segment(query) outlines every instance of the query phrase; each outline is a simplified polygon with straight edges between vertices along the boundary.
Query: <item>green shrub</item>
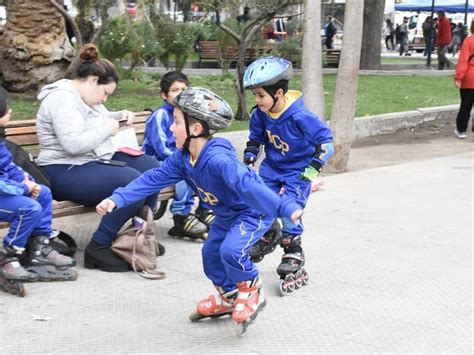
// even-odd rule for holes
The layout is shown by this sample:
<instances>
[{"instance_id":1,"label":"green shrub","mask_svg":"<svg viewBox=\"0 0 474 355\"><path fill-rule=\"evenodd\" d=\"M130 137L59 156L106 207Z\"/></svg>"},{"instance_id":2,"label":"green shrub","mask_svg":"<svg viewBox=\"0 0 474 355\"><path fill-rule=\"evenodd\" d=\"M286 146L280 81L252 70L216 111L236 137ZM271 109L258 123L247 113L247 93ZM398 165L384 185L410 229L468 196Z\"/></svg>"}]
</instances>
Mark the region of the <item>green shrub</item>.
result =
<instances>
[{"instance_id":1,"label":"green shrub","mask_svg":"<svg viewBox=\"0 0 474 355\"><path fill-rule=\"evenodd\" d=\"M170 63L170 58L174 55L176 70L181 71L190 55L194 49L194 45L198 36L199 28L198 24L192 23L176 23L165 17L163 17L156 22L155 33L160 46L164 49L158 56L158 58L167 69L169 69Z\"/></svg>"},{"instance_id":2,"label":"green shrub","mask_svg":"<svg viewBox=\"0 0 474 355\"><path fill-rule=\"evenodd\" d=\"M272 54L282 57L293 62L296 67L301 67L302 51L302 39L299 37L294 37L285 40L276 44L273 50Z\"/></svg>"},{"instance_id":3,"label":"green shrub","mask_svg":"<svg viewBox=\"0 0 474 355\"><path fill-rule=\"evenodd\" d=\"M111 60L116 62L125 59L130 60L130 72L138 65L147 62L151 59L160 55L164 50L156 39L151 24L145 20L137 21L128 15L124 15L113 19L109 24L106 30L102 36L99 45L100 50L103 55Z\"/></svg>"}]
</instances>

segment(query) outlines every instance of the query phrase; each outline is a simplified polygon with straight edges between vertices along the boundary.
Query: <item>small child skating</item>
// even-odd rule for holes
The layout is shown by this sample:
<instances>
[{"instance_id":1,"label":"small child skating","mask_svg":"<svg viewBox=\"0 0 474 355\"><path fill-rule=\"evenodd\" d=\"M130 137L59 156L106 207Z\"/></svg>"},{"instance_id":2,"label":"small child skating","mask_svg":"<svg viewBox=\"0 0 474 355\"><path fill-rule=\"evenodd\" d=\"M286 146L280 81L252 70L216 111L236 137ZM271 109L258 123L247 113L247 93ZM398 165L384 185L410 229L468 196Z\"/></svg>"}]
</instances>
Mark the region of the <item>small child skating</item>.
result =
<instances>
[{"instance_id":1,"label":"small child skating","mask_svg":"<svg viewBox=\"0 0 474 355\"><path fill-rule=\"evenodd\" d=\"M172 71L165 74L160 81L160 96L165 101L147 120L144 134L143 151L148 155L154 156L158 161L162 162L176 151L176 142L170 129L173 122L173 111L174 107L173 102L176 96L186 89L189 84L187 76L180 72ZM174 226L169 230L169 234L176 237L187 237L193 239L206 239L208 230L214 216L207 204L199 199L199 205L194 214L190 212L194 204L193 194L192 190L185 181L180 181L175 186L175 192L170 209L173 216Z\"/></svg>"},{"instance_id":2,"label":"small child skating","mask_svg":"<svg viewBox=\"0 0 474 355\"><path fill-rule=\"evenodd\" d=\"M293 76L292 62L276 57L266 57L255 60L245 71L243 81L245 89L251 90L257 104L250 121L250 134L244 154L244 163L252 166L256 162L263 144L265 151L265 157L260 166L259 173L266 184L274 191L291 197L304 207L311 192L312 186L324 165L334 153L331 130L304 106L301 92L288 90L288 84ZM282 233L274 232L266 236L250 250L253 260L260 261L265 254L272 252L279 243L284 250L284 254L276 272L281 276L280 290L283 295L307 283L309 274L304 270L305 256L301 245L302 223L295 225L283 217L282 222Z\"/></svg>"},{"instance_id":3,"label":"small child skating","mask_svg":"<svg viewBox=\"0 0 474 355\"><path fill-rule=\"evenodd\" d=\"M260 239L276 217L280 216L297 223L302 212L300 206L287 196L280 196L269 189L258 175L239 161L230 142L222 138L213 138L212 133L230 126L233 114L227 102L212 92L203 88L193 87L184 91L175 98L174 121L171 129L176 140L177 150L158 168L148 171L125 187L115 190L113 194L97 206L98 213L103 214L131 203L147 195L184 179L199 197L211 205L216 217L211 225L208 237L202 248L202 257L204 272L218 291L217 295L212 295L198 303L196 312L189 317L194 321L209 317L218 317L229 314L237 325L237 332L240 336L265 304L261 278L258 271L248 255L249 248Z\"/></svg>"},{"instance_id":4,"label":"small child skating","mask_svg":"<svg viewBox=\"0 0 474 355\"><path fill-rule=\"evenodd\" d=\"M11 154L4 141L0 138L0 221L9 222L10 226L7 234L3 240L3 249L0 253L0 288L7 292L25 296L24 281L75 280L78 272L69 268L75 265L75 260L60 254L50 246L50 240L56 236L51 227L52 217L52 194L48 187L36 183L31 176L13 162ZM5 89L0 86L0 127L4 126L10 119L9 96Z\"/></svg>"}]
</instances>

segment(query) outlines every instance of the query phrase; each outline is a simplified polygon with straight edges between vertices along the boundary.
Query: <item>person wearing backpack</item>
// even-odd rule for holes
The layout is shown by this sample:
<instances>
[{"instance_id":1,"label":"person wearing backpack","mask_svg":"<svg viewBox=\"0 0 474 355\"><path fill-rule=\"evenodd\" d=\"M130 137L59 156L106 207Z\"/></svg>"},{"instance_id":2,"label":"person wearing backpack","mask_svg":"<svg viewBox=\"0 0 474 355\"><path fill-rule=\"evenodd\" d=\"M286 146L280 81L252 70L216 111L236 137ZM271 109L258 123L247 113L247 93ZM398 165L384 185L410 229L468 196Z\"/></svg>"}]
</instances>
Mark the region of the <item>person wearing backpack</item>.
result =
<instances>
[{"instance_id":1,"label":"person wearing backpack","mask_svg":"<svg viewBox=\"0 0 474 355\"><path fill-rule=\"evenodd\" d=\"M20 283L24 281L76 280L78 273L71 269L76 263L74 259L59 253L50 246L51 240L56 236L52 228L52 195L50 190L47 186L36 183L32 176L15 164L4 140L0 138L0 221L11 223L9 229L3 241L3 250L0 254L0 287L6 291L15 294L25 293ZM12 111L9 106L9 97L8 92L0 86L0 126L4 127L10 119Z\"/></svg>"},{"instance_id":2,"label":"person wearing backpack","mask_svg":"<svg viewBox=\"0 0 474 355\"><path fill-rule=\"evenodd\" d=\"M332 16L328 15L327 18L327 22L325 26L324 25L325 37L326 37L325 44L327 49L331 49L333 48L332 43L334 35L337 33L337 29L334 23L333 18Z\"/></svg>"}]
</instances>

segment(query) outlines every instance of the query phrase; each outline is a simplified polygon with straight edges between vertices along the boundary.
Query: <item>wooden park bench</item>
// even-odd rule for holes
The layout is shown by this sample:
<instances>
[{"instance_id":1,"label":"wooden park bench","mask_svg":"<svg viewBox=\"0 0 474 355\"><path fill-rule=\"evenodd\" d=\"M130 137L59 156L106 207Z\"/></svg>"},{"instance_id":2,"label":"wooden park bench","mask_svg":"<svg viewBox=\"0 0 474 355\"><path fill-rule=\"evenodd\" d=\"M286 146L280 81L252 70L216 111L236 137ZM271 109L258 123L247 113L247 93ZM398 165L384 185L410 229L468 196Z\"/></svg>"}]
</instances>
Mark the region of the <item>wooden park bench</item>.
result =
<instances>
[{"instance_id":1,"label":"wooden park bench","mask_svg":"<svg viewBox=\"0 0 474 355\"><path fill-rule=\"evenodd\" d=\"M220 66L225 60L231 64L236 62L238 58L238 49L235 47L229 47L221 48L218 41L200 41L198 47L197 45L199 57L198 67L201 68L203 61L212 61L216 62ZM258 51L254 48L250 47L246 49L245 60L246 66L256 59L259 55Z\"/></svg>"},{"instance_id":2,"label":"wooden park bench","mask_svg":"<svg viewBox=\"0 0 474 355\"><path fill-rule=\"evenodd\" d=\"M341 50L337 49L327 49L323 51L323 62L324 62L326 66L335 67L337 68L339 65L340 56Z\"/></svg>"},{"instance_id":3,"label":"wooden park bench","mask_svg":"<svg viewBox=\"0 0 474 355\"><path fill-rule=\"evenodd\" d=\"M5 138L23 147L27 152L31 154L33 158L36 158L39 152L38 139L36 132L36 119L27 120L11 121L5 126ZM86 206L70 201L53 201L53 217L67 216L96 211L94 206ZM168 200L174 197L174 185L161 190L158 197L158 206L155 212L155 219L161 218L166 211ZM142 144L146 120L150 114L150 111L144 111L135 113L135 120L133 126L137 134L138 144ZM5 228L9 223L0 222L0 228Z\"/></svg>"}]
</instances>

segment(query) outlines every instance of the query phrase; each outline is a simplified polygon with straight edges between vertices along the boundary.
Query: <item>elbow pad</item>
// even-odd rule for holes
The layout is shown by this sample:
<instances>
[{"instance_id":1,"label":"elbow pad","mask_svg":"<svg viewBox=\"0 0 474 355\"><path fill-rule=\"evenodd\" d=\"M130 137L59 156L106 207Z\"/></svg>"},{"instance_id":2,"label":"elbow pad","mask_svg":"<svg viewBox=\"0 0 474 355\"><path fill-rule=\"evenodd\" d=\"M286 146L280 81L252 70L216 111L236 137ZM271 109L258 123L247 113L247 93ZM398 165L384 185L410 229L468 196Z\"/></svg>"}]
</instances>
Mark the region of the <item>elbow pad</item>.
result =
<instances>
[{"instance_id":1,"label":"elbow pad","mask_svg":"<svg viewBox=\"0 0 474 355\"><path fill-rule=\"evenodd\" d=\"M314 168L319 171L321 171L323 165L333 156L334 152L334 148L332 142L327 142L329 143L317 144L316 149L313 160L310 165Z\"/></svg>"},{"instance_id":2,"label":"elbow pad","mask_svg":"<svg viewBox=\"0 0 474 355\"><path fill-rule=\"evenodd\" d=\"M244 155L243 160L246 165L251 165L255 163L257 161L258 155L260 151L260 143L251 140L247 142L247 145L244 151Z\"/></svg>"}]
</instances>

